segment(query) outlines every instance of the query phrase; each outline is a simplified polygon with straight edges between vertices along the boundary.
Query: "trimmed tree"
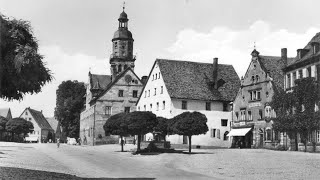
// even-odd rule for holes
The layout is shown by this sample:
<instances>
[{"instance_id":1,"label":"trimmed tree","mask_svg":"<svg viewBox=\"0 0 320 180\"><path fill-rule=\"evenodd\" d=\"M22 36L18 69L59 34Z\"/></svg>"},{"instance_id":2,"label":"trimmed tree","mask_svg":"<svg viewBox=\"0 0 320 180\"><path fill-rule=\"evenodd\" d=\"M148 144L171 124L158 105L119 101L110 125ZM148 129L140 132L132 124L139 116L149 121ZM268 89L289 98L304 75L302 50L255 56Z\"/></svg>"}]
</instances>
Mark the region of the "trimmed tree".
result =
<instances>
[{"instance_id":1,"label":"trimmed tree","mask_svg":"<svg viewBox=\"0 0 320 180\"><path fill-rule=\"evenodd\" d=\"M124 150L123 145L123 136L129 135L128 134L128 124L126 120L126 114L124 113L119 113L110 117L106 122L103 127L105 131L105 135L110 135L108 134L115 135L119 135L121 140L121 152L125 151Z\"/></svg>"},{"instance_id":2,"label":"trimmed tree","mask_svg":"<svg viewBox=\"0 0 320 180\"><path fill-rule=\"evenodd\" d=\"M188 136L189 142L189 153L191 153L191 138L193 135L197 135L204 134L208 131L207 120L206 116L203 114L199 112L185 112L181 114L176 116L172 119L174 122L173 127L172 127L174 133L179 135Z\"/></svg>"},{"instance_id":3,"label":"trimmed tree","mask_svg":"<svg viewBox=\"0 0 320 180\"><path fill-rule=\"evenodd\" d=\"M168 127L169 120L165 118L161 117L157 117L158 123L158 124L154 129L155 131L160 132L162 137L163 137L164 141L166 141L166 135L168 135L170 130L169 129L169 125Z\"/></svg>"},{"instance_id":4,"label":"trimmed tree","mask_svg":"<svg viewBox=\"0 0 320 180\"><path fill-rule=\"evenodd\" d=\"M50 70L46 68L44 63L42 62L43 56L38 53L38 41L33 35L33 34L30 22L21 20L17 20L13 18L8 18L0 14L0 98L8 100L19 100L23 99L23 95L27 93L33 94L34 93L39 93L44 85L52 80L52 76Z\"/></svg>"},{"instance_id":5,"label":"trimmed tree","mask_svg":"<svg viewBox=\"0 0 320 180\"><path fill-rule=\"evenodd\" d=\"M10 120L6 123L6 131L11 132L12 134L12 140L13 142L14 134L17 134L19 136L21 133L25 137L26 134L32 132L34 128L33 123L22 118L14 118Z\"/></svg>"},{"instance_id":6,"label":"trimmed tree","mask_svg":"<svg viewBox=\"0 0 320 180\"><path fill-rule=\"evenodd\" d=\"M136 111L127 114L126 117L128 125L128 133L132 135L136 135L138 136L137 147L137 151L140 151L141 136L150 132L152 132L157 125L158 122L157 121L156 115L151 112L143 111Z\"/></svg>"},{"instance_id":7,"label":"trimmed tree","mask_svg":"<svg viewBox=\"0 0 320 180\"><path fill-rule=\"evenodd\" d=\"M81 111L84 107L84 104L85 100L83 97L85 94L86 90L83 82L73 81L69 80L67 81L63 81L59 86L56 92L57 96L55 112L54 111L55 116L60 123L62 127L62 132L66 133L66 136L78 139L79 138L80 122L80 115Z\"/></svg>"},{"instance_id":8,"label":"trimmed tree","mask_svg":"<svg viewBox=\"0 0 320 180\"><path fill-rule=\"evenodd\" d=\"M2 140L3 136L2 138L4 131L5 133L6 128L5 130L6 126L7 121L8 122L7 118L3 117L4 116L0 116L0 140Z\"/></svg>"}]
</instances>

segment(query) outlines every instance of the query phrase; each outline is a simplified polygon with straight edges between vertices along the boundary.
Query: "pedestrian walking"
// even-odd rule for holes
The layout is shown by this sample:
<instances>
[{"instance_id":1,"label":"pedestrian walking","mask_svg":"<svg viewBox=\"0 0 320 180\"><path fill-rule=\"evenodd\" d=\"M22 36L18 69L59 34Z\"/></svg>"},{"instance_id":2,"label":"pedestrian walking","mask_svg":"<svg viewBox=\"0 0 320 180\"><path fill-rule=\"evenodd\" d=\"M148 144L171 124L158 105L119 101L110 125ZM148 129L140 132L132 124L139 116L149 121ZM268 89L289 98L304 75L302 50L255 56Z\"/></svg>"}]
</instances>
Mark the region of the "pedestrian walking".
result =
<instances>
[{"instance_id":1,"label":"pedestrian walking","mask_svg":"<svg viewBox=\"0 0 320 180\"><path fill-rule=\"evenodd\" d=\"M57 142L57 148L59 148L60 144L60 139L58 137Z\"/></svg>"}]
</instances>

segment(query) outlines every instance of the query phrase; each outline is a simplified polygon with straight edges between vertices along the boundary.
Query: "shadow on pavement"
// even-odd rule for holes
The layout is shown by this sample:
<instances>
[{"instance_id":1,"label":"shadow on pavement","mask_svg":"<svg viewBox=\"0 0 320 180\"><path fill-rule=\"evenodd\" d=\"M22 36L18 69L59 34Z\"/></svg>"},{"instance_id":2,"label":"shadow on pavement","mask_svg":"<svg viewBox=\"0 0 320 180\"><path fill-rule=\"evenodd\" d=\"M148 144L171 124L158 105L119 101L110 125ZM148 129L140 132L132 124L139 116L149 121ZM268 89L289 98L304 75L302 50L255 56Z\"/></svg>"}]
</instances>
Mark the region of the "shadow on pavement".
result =
<instances>
[{"instance_id":1,"label":"shadow on pavement","mask_svg":"<svg viewBox=\"0 0 320 180\"><path fill-rule=\"evenodd\" d=\"M60 173L45 171L26 169L22 168L6 167L0 167L0 175L1 179L28 179L36 179L55 180L95 180L93 179L100 180L110 180L114 179L133 180L153 180L156 178L84 178L73 175L68 174Z\"/></svg>"},{"instance_id":2,"label":"shadow on pavement","mask_svg":"<svg viewBox=\"0 0 320 180\"><path fill-rule=\"evenodd\" d=\"M169 153L184 154L194 155L197 154L213 154L215 153L209 152L193 152L189 153L189 152L185 150L181 150L167 149L158 149L154 152L149 151L148 149L144 149L139 152L135 152L131 153L134 155L138 154L143 155L157 155L165 153Z\"/></svg>"}]
</instances>

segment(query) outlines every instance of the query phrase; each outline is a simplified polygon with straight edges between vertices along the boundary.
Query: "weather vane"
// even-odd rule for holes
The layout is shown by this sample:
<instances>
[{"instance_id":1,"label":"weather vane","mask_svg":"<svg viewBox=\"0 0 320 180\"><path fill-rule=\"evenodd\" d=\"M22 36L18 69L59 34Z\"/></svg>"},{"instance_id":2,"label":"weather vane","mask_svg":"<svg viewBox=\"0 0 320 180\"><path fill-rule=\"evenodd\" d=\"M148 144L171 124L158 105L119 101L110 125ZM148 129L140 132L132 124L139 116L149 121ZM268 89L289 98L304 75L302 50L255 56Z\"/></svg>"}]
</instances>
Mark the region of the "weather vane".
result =
<instances>
[{"instance_id":1,"label":"weather vane","mask_svg":"<svg viewBox=\"0 0 320 180\"><path fill-rule=\"evenodd\" d=\"M125 0L123 3L123 12L125 9Z\"/></svg>"},{"instance_id":2,"label":"weather vane","mask_svg":"<svg viewBox=\"0 0 320 180\"><path fill-rule=\"evenodd\" d=\"M254 49L256 49L256 42L254 42Z\"/></svg>"}]
</instances>

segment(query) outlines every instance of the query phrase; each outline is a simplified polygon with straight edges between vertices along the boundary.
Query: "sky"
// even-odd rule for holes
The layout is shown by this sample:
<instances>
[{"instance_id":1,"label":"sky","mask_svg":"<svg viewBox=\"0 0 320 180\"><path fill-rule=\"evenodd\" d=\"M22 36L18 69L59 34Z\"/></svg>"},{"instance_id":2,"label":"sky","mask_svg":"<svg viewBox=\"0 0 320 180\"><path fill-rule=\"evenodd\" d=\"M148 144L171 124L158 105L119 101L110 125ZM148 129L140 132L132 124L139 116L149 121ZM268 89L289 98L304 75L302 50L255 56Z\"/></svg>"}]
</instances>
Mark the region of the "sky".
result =
<instances>
[{"instance_id":1,"label":"sky","mask_svg":"<svg viewBox=\"0 0 320 180\"><path fill-rule=\"evenodd\" d=\"M239 77L243 76L251 60L250 54L254 48L254 44L261 55L280 56L281 48L288 48L288 56L296 56L296 50L304 47L316 33L320 31L319 11L320 1L313 0L182 0L125 0L125 11L128 15L129 20L128 25L134 39L134 53L137 57L135 64L135 71L138 76L148 75L155 60L159 58L212 63L214 57L218 57L221 64L229 64L233 65ZM31 0L25 1L19 0L0 0L0 13L6 16L30 21L34 35L39 40L39 52L45 57L43 60L54 75L54 80L43 87L41 92L35 95L25 95L22 101L9 101L0 100L0 108L10 107L13 117L18 117L26 107L30 107L43 112L46 117L53 117L56 103L56 92L58 85L67 80L75 80L87 83L89 68L93 74L110 74L109 58L112 50L111 41L113 34L118 28L118 19L123 7L123 0Z\"/></svg>"}]
</instances>

